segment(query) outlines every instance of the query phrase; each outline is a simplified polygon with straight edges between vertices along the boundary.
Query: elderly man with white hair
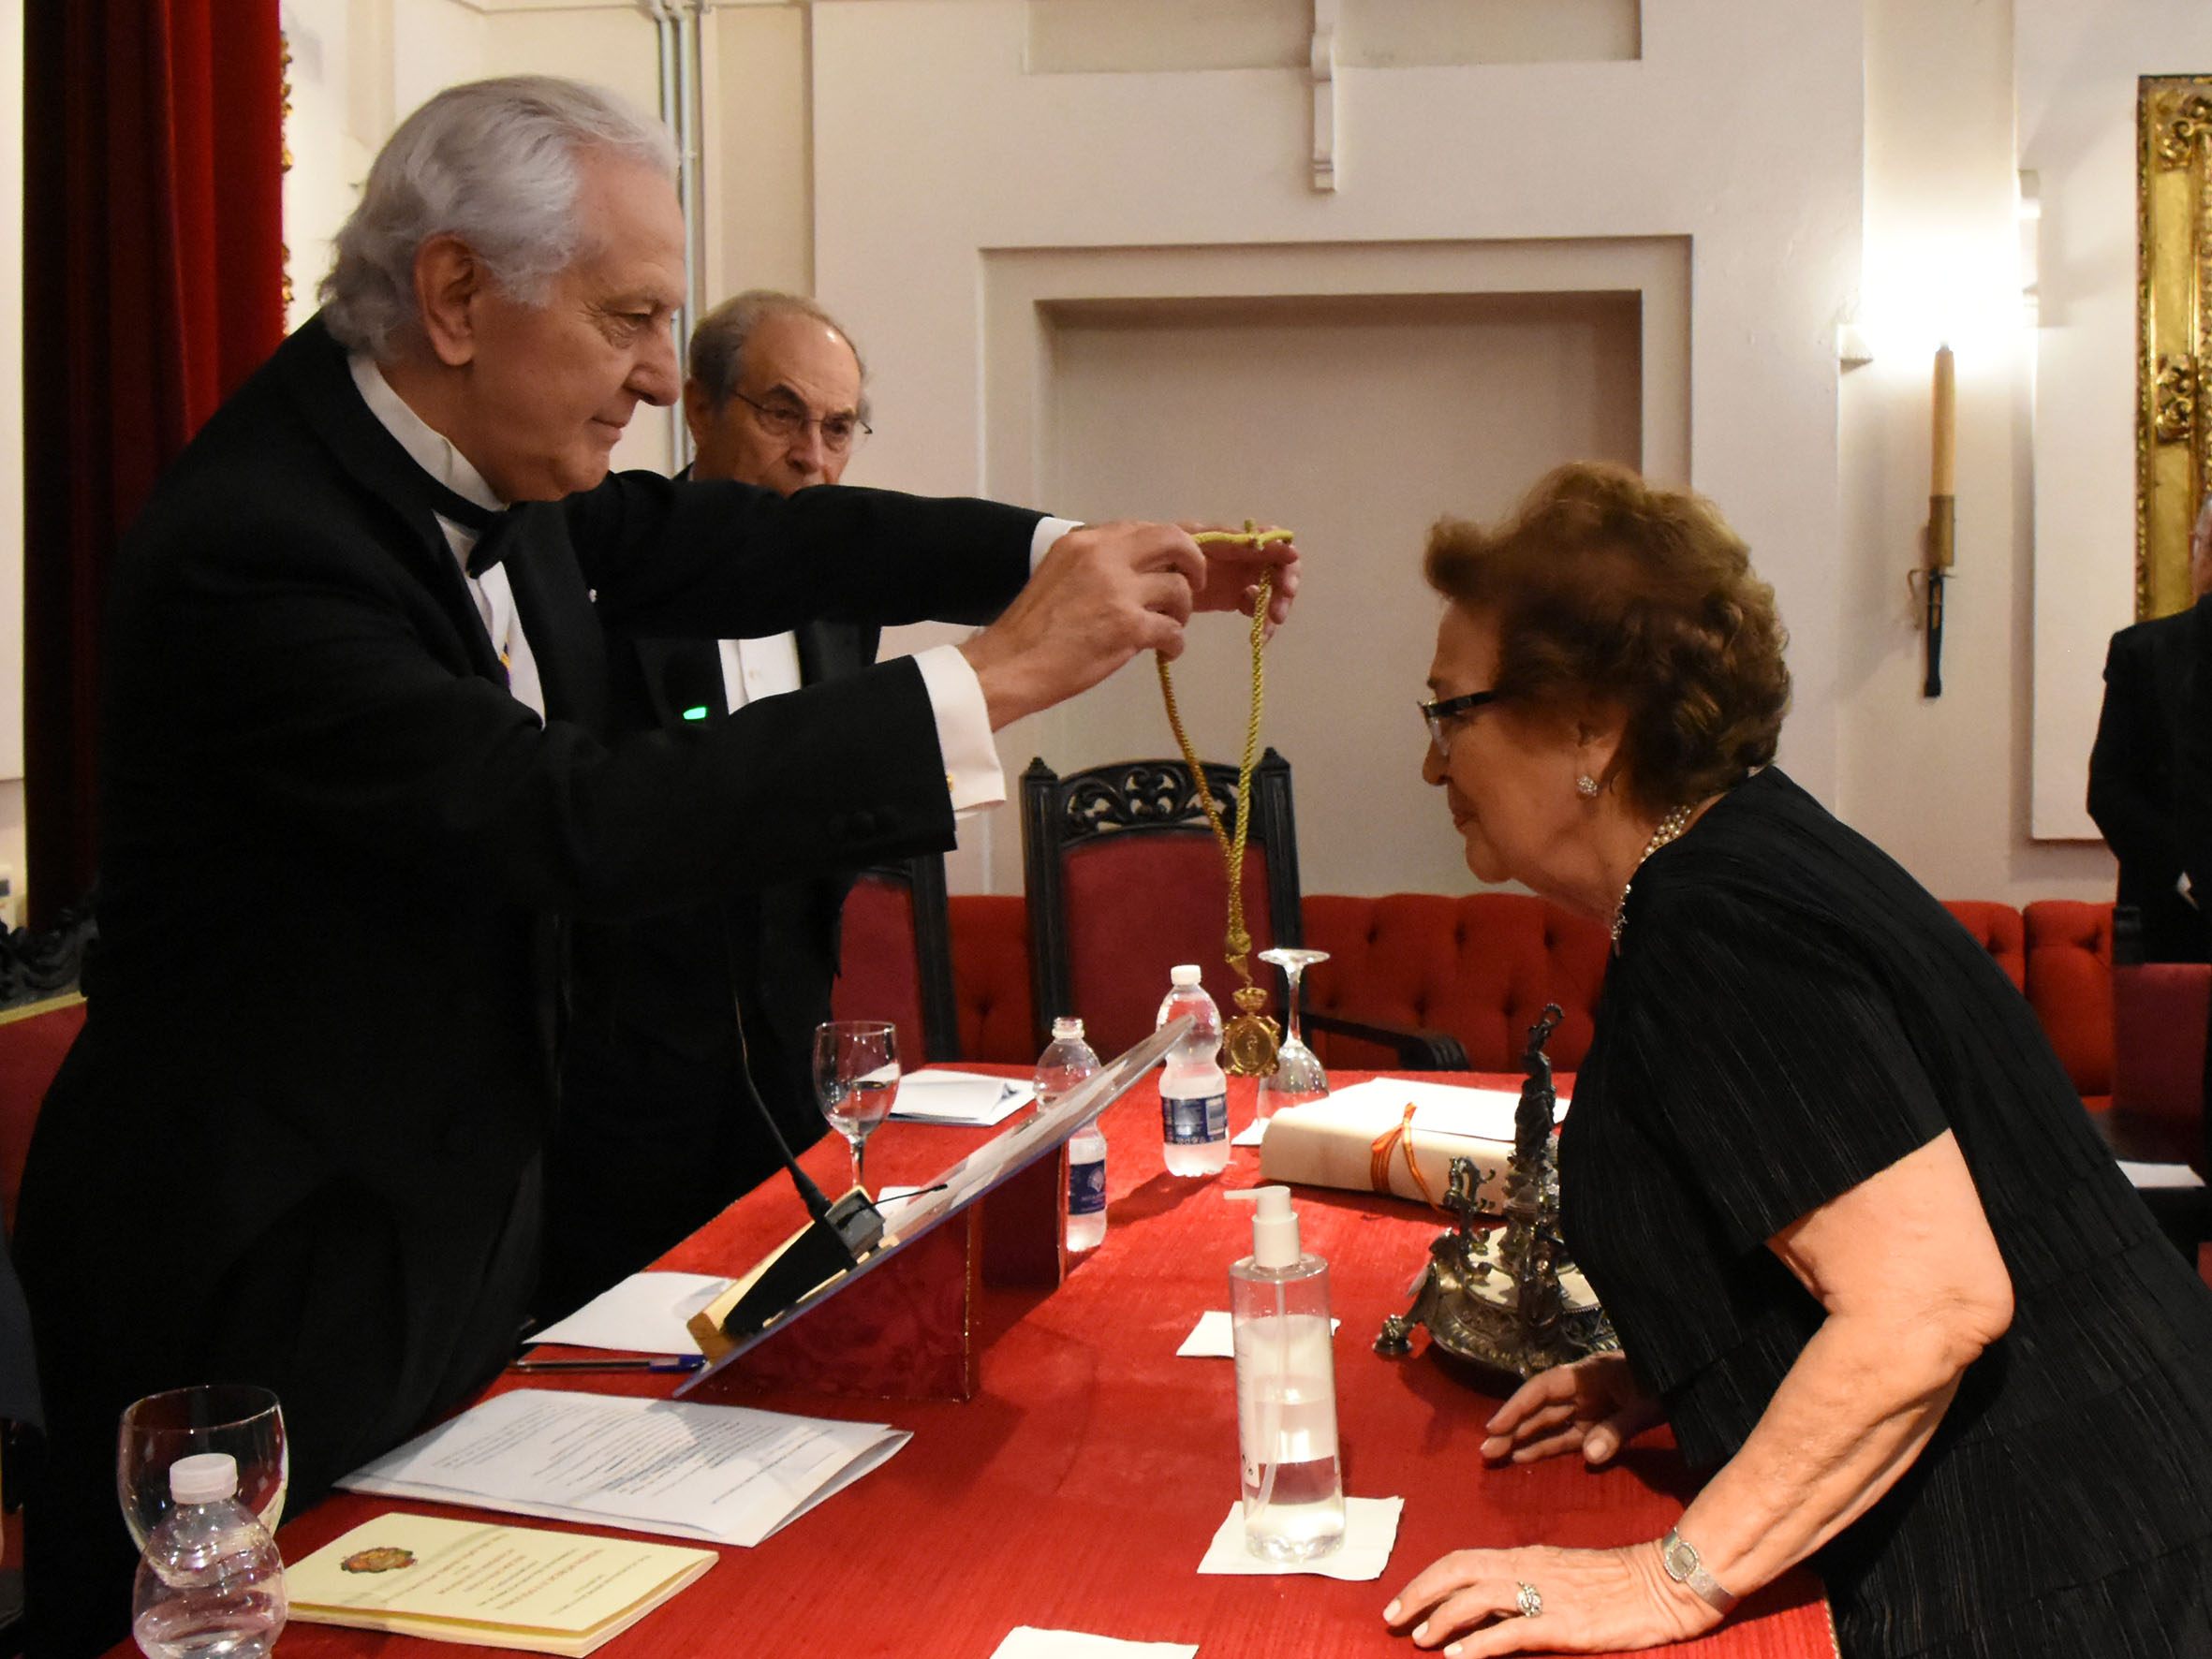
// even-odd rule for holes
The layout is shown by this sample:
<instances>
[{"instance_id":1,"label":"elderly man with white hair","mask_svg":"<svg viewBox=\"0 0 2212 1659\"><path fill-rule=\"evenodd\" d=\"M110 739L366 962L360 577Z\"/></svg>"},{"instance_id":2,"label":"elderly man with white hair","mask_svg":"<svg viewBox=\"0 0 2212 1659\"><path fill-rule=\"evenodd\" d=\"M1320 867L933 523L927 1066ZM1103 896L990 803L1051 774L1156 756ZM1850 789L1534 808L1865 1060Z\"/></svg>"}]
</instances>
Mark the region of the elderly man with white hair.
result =
<instances>
[{"instance_id":1,"label":"elderly man with white hair","mask_svg":"<svg viewBox=\"0 0 2212 1659\"><path fill-rule=\"evenodd\" d=\"M951 846L955 812L1003 796L990 731L1095 683L1141 649L1177 651L1191 609L1248 608L1260 575L1273 571L1277 619L1298 575L1284 546L1207 559L1172 525L1073 526L1011 507L827 487L798 493L609 472L611 450L635 409L679 394L671 320L683 296L683 230L667 134L609 94L528 77L448 89L406 121L377 158L324 288L325 306L212 419L164 480L117 561L104 643L102 952L86 976L89 1019L40 1115L16 1240L46 1379L52 1453L27 1520L34 1652L92 1652L124 1636L132 1556L112 1499L116 1413L137 1394L192 1382L258 1382L278 1392L290 1428L294 1508L480 1387L511 1351L537 1263L539 1148L552 1106L565 920L636 917L816 870ZM930 618L989 624L965 643L747 707L694 742L609 736L602 625L714 638L770 635L817 614L883 624Z\"/></svg>"}]
</instances>

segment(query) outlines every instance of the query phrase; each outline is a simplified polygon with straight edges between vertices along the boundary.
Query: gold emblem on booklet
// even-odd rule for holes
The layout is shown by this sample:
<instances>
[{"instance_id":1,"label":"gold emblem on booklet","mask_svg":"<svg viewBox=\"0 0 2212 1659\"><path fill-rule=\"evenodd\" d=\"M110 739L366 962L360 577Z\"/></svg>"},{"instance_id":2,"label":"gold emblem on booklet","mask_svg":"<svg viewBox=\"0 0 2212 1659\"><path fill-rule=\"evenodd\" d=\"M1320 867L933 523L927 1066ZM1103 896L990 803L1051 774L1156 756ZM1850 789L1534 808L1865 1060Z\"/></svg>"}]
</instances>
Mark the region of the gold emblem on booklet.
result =
<instances>
[{"instance_id":1,"label":"gold emblem on booklet","mask_svg":"<svg viewBox=\"0 0 2212 1659\"><path fill-rule=\"evenodd\" d=\"M339 1564L344 1572L358 1574L376 1574L409 1567L416 1564L417 1558L411 1550L395 1547L378 1547L362 1550L347 1556Z\"/></svg>"}]
</instances>

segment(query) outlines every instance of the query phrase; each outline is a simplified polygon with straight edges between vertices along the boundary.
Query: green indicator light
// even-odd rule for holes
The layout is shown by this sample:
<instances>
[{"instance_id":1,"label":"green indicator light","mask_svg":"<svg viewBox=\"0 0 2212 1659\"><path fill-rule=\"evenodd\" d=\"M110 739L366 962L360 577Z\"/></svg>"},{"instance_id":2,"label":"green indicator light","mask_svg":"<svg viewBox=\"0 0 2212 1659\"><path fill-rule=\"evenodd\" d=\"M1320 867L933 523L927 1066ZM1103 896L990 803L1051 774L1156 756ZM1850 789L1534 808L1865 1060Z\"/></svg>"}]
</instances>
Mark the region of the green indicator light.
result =
<instances>
[{"instance_id":1,"label":"green indicator light","mask_svg":"<svg viewBox=\"0 0 2212 1659\"><path fill-rule=\"evenodd\" d=\"M686 721L704 721L708 716L708 708L704 705L698 705L684 711L681 717Z\"/></svg>"}]
</instances>

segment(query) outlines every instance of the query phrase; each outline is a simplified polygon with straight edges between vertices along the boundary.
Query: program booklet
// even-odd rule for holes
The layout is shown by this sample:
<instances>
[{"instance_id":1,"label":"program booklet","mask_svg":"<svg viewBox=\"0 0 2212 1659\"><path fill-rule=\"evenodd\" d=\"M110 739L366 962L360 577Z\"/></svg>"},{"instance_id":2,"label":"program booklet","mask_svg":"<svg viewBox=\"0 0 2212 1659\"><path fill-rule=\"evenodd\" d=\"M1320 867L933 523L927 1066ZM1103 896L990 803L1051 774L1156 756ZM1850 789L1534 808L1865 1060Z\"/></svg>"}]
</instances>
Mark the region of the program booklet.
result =
<instances>
[{"instance_id":1,"label":"program booklet","mask_svg":"<svg viewBox=\"0 0 2212 1659\"><path fill-rule=\"evenodd\" d=\"M472 1644L566 1655L585 1655L646 1615L715 1564L715 1552L583 1534L563 1533L395 1512L369 1520L286 1570L290 1619Z\"/></svg>"}]
</instances>

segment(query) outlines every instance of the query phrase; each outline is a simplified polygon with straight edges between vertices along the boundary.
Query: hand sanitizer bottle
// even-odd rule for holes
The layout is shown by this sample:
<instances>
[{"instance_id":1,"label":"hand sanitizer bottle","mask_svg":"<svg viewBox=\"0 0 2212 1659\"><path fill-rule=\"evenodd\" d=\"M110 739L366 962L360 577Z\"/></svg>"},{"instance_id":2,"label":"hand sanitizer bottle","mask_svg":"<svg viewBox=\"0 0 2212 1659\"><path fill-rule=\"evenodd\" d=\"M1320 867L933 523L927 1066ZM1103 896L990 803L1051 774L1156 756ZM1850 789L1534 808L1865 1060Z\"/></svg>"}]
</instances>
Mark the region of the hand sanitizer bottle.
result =
<instances>
[{"instance_id":1,"label":"hand sanitizer bottle","mask_svg":"<svg viewBox=\"0 0 2212 1659\"><path fill-rule=\"evenodd\" d=\"M1288 1564L1313 1560L1339 1547L1347 1525L1338 1455L1328 1271L1325 1261L1301 1251L1298 1224L1284 1185L1225 1193L1227 1198L1255 1202L1253 1254L1229 1269L1246 1548L1261 1559Z\"/></svg>"}]
</instances>

